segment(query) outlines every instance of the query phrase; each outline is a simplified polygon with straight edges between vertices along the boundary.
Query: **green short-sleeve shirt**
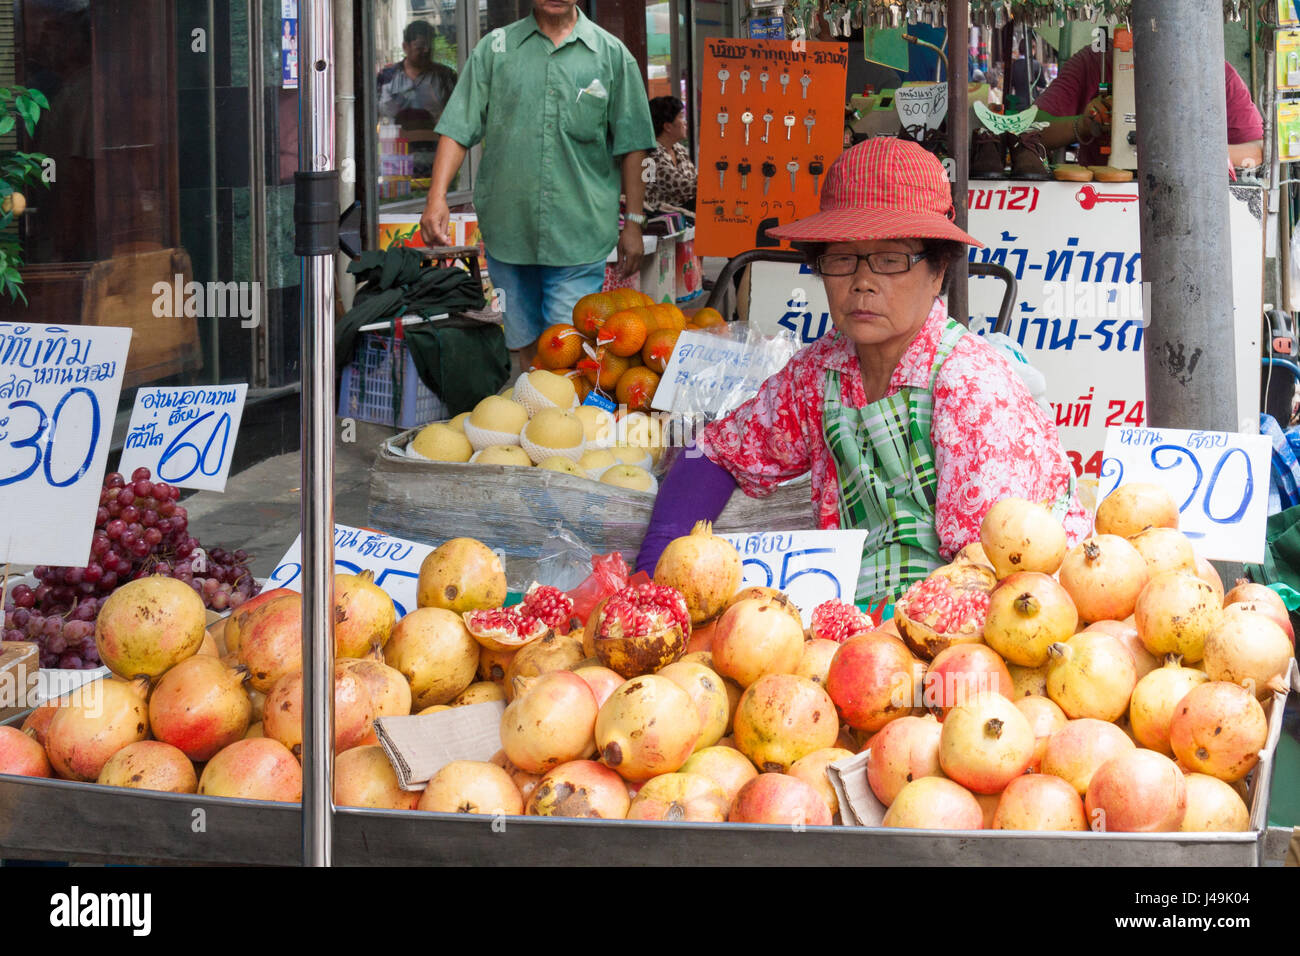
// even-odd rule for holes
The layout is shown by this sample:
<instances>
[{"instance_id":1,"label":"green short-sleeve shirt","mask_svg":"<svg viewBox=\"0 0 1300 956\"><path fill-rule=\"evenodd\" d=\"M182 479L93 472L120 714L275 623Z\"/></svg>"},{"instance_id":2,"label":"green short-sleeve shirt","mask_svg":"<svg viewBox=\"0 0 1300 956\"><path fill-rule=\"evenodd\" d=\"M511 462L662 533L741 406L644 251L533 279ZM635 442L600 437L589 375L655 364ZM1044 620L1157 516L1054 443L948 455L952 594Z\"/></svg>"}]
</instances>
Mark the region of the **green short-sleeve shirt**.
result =
<instances>
[{"instance_id":1,"label":"green short-sleeve shirt","mask_svg":"<svg viewBox=\"0 0 1300 956\"><path fill-rule=\"evenodd\" d=\"M490 33L475 46L435 130L468 148L482 141L483 154L473 198L485 244L493 257L505 263L570 266L603 260L615 245L621 180L619 156L656 146L646 94L636 61L623 44L579 12L576 27L558 48L542 33L532 15Z\"/></svg>"}]
</instances>

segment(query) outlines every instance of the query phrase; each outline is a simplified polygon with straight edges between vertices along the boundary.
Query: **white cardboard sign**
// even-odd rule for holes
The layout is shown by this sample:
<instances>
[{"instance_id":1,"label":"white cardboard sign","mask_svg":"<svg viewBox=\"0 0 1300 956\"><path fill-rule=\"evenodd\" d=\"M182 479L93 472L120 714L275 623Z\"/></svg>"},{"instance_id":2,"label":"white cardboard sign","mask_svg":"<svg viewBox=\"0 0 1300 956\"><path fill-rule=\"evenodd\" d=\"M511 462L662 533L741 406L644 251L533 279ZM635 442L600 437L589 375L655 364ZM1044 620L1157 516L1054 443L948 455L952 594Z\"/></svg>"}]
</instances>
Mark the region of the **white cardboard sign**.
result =
<instances>
[{"instance_id":1,"label":"white cardboard sign","mask_svg":"<svg viewBox=\"0 0 1300 956\"><path fill-rule=\"evenodd\" d=\"M392 598L399 618L416 609L419 571L424 558L434 550L432 546L416 543L375 531L336 524L334 545L335 573L356 574L368 569L374 573L375 583ZM267 588L282 587L301 592L302 555L300 535L274 569L267 582Z\"/></svg>"},{"instance_id":2,"label":"white cardboard sign","mask_svg":"<svg viewBox=\"0 0 1300 956\"><path fill-rule=\"evenodd\" d=\"M853 605L860 572L863 546L867 534L866 530L811 530L720 535L737 549L742 559L743 576L742 587L759 586L776 588L786 593L800 610L805 627L810 625L812 611L825 600L838 599Z\"/></svg>"},{"instance_id":3,"label":"white cardboard sign","mask_svg":"<svg viewBox=\"0 0 1300 956\"><path fill-rule=\"evenodd\" d=\"M1260 562L1264 556L1272 443L1267 436L1160 428L1112 428L1107 431L1098 501L1123 483L1146 482L1167 488L1179 506L1179 530L1192 540L1199 556L1226 561Z\"/></svg>"},{"instance_id":4,"label":"white cardboard sign","mask_svg":"<svg viewBox=\"0 0 1300 956\"><path fill-rule=\"evenodd\" d=\"M88 563L97 508L132 330L127 328L0 323L0 561L80 567Z\"/></svg>"},{"instance_id":5,"label":"white cardboard sign","mask_svg":"<svg viewBox=\"0 0 1300 956\"><path fill-rule=\"evenodd\" d=\"M124 475L130 475L138 466L148 468L155 479L180 487L224 492L241 420L248 384L204 387L167 387L141 388L137 392L119 468Z\"/></svg>"},{"instance_id":6,"label":"white cardboard sign","mask_svg":"<svg viewBox=\"0 0 1300 956\"><path fill-rule=\"evenodd\" d=\"M673 400L679 387L701 388L696 378L703 370L725 365L734 369L734 375L728 375L719 380L710 381L709 388L715 391L724 391L744 381L746 368L751 363L751 349L743 343L728 340L712 334L693 332L681 332L652 401L652 409L669 412L673 406Z\"/></svg>"},{"instance_id":7,"label":"white cardboard sign","mask_svg":"<svg viewBox=\"0 0 1300 956\"><path fill-rule=\"evenodd\" d=\"M895 108L899 116L901 125L904 129L920 125L928 129L937 129L946 116L948 104L947 99L948 90L946 83L936 83L932 85L916 86L903 86L895 90L894 99Z\"/></svg>"}]
</instances>

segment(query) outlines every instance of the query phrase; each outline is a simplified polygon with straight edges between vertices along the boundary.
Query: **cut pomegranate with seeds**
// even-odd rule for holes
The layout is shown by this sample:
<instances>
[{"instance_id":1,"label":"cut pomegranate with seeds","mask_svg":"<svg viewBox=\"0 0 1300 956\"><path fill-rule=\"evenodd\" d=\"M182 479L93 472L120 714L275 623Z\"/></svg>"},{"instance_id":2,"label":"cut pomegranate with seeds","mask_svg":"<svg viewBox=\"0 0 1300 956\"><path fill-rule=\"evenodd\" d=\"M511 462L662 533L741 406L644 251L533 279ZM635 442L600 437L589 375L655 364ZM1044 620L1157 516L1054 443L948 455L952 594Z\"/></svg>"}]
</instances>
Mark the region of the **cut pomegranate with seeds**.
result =
<instances>
[{"instance_id":1,"label":"cut pomegranate with seeds","mask_svg":"<svg viewBox=\"0 0 1300 956\"><path fill-rule=\"evenodd\" d=\"M651 584L624 588L611 596L600 609L595 630L596 653L601 663L627 678L654 672L675 660L683 653L691 632L689 612L684 596L674 588Z\"/></svg>"},{"instance_id":2,"label":"cut pomegranate with seeds","mask_svg":"<svg viewBox=\"0 0 1300 956\"><path fill-rule=\"evenodd\" d=\"M552 629L546 622L522 612L519 605L515 607L469 611L462 615L466 628L478 643L492 651L506 651L515 650L546 635Z\"/></svg>"},{"instance_id":3,"label":"cut pomegranate with seeds","mask_svg":"<svg viewBox=\"0 0 1300 956\"><path fill-rule=\"evenodd\" d=\"M815 607L811 617L810 633L811 639L826 639L842 643L855 634L874 629L876 625L872 619L854 606L832 598Z\"/></svg>"},{"instance_id":4,"label":"cut pomegranate with seeds","mask_svg":"<svg viewBox=\"0 0 1300 956\"><path fill-rule=\"evenodd\" d=\"M549 627L561 634L568 634L571 627L574 610L574 602L569 596L555 587L534 582L524 597L521 606L521 613L544 622Z\"/></svg>"},{"instance_id":5,"label":"cut pomegranate with seeds","mask_svg":"<svg viewBox=\"0 0 1300 956\"><path fill-rule=\"evenodd\" d=\"M984 623L988 612L990 595L997 582L994 573L986 567L968 562L956 562L938 569L922 581L913 585L895 604L895 617L899 631L914 652L929 660L954 643L982 641Z\"/></svg>"}]
</instances>

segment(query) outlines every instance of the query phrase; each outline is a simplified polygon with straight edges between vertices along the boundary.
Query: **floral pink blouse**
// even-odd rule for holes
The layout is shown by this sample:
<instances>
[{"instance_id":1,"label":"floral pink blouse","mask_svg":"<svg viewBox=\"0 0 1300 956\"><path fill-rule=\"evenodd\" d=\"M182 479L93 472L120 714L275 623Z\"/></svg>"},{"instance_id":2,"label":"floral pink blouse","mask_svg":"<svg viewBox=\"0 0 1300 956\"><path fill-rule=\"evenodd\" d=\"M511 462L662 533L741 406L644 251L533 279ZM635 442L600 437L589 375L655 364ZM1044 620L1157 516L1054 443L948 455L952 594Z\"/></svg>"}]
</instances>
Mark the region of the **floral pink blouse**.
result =
<instances>
[{"instance_id":1,"label":"floral pink blouse","mask_svg":"<svg viewBox=\"0 0 1300 956\"><path fill-rule=\"evenodd\" d=\"M1054 425L1036 403L1009 363L973 333L962 336L935 379L932 435L937 471L936 528L945 560L979 537L980 524L989 507L1003 497L1016 496L1049 503L1064 493L1073 472ZM839 528L837 468L822 431L824 389L828 370L840 371L844 401L855 409L868 405L854 342L836 332L800 350L786 367L763 383L756 397L704 429L698 444L709 459L729 470L747 496L764 498L779 484L811 471L813 506L821 529ZM926 388L946 313L938 299L925 322L892 374L888 395L906 387ZM1064 523L1071 546L1091 532L1091 519L1075 496Z\"/></svg>"}]
</instances>

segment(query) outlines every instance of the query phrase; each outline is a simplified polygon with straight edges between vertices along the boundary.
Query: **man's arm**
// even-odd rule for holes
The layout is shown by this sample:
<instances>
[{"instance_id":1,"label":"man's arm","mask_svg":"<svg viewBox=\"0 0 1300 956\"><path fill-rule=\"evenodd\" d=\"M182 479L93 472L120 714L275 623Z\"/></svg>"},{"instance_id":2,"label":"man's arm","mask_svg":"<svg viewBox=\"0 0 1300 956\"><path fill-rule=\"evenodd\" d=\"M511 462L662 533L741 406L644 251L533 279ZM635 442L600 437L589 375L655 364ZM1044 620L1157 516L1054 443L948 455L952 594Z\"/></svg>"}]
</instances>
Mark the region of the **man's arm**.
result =
<instances>
[{"instance_id":1,"label":"man's arm","mask_svg":"<svg viewBox=\"0 0 1300 956\"><path fill-rule=\"evenodd\" d=\"M1228 150L1229 158L1232 166L1240 168L1259 166L1263 160L1263 141L1261 139L1249 142L1229 145Z\"/></svg>"},{"instance_id":2,"label":"man's arm","mask_svg":"<svg viewBox=\"0 0 1300 956\"><path fill-rule=\"evenodd\" d=\"M468 152L468 148L447 135L442 135L439 140L432 171L431 185L420 221L422 240L428 245L451 245L448 229L450 213L446 198L449 188Z\"/></svg>"},{"instance_id":3,"label":"man's arm","mask_svg":"<svg viewBox=\"0 0 1300 956\"><path fill-rule=\"evenodd\" d=\"M632 214L643 214L645 185L642 176L646 152L638 150L623 155L621 161L621 174L622 190L626 198L626 212ZM644 247L641 225L626 220L618 241L618 275L625 278L639 270L644 253Z\"/></svg>"}]
</instances>

